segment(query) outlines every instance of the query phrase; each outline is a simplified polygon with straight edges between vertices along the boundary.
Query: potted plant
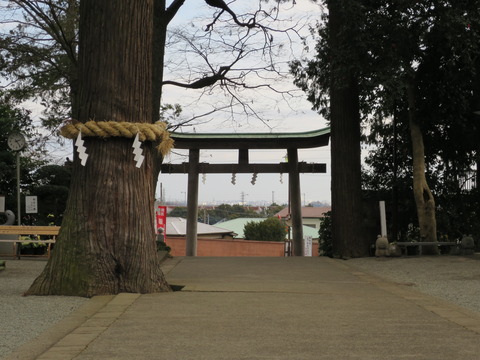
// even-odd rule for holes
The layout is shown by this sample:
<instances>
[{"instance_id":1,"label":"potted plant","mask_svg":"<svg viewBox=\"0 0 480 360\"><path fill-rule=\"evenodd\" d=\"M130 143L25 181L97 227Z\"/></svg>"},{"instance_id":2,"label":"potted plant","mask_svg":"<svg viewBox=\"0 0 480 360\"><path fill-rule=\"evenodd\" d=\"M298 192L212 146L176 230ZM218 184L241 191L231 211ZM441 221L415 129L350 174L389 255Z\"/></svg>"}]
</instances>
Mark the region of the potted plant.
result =
<instances>
[{"instance_id":1,"label":"potted plant","mask_svg":"<svg viewBox=\"0 0 480 360\"><path fill-rule=\"evenodd\" d=\"M21 239L22 241L20 249L20 254L23 255L44 255L46 251L47 247L47 244L43 243L35 242L28 241L33 239L29 236L22 236Z\"/></svg>"}]
</instances>

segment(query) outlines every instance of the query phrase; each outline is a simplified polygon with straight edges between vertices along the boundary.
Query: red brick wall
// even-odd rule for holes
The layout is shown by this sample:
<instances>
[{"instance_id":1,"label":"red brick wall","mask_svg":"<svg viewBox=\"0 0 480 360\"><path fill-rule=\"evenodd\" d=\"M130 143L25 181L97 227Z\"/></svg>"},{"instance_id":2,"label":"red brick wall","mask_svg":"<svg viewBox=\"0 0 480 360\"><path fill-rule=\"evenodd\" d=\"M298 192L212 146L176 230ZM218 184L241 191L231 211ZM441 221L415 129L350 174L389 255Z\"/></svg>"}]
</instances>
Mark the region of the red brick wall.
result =
<instances>
[{"instance_id":1,"label":"red brick wall","mask_svg":"<svg viewBox=\"0 0 480 360\"><path fill-rule=\"evenodd\" d=\"M197 256L230 257L242 257L240 256L251 257L255 256L264 257L284 257L284 242L276 242L241 240L211 239L197 239ZM171 256L185 256L186 252L186 245L185 238L167 238L166 241L167 245L171 247ZM317 256L318 252L318 244L314 243L313 246L313 256Z\"/></svg>"}]
</instances>

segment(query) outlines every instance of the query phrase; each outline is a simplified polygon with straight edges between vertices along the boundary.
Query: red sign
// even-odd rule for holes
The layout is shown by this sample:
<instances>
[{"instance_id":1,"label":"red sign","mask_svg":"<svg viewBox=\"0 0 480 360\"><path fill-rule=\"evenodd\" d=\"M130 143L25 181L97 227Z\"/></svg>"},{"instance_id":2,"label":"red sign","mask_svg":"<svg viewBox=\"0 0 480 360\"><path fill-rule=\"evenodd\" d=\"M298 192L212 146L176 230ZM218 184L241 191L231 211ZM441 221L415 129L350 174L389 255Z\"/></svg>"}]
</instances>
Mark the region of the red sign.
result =
<instances>
[{"instance_id":1,"label":"red sign","mask_svg":"<svg viewBox=\"0 0 480 360\"><path fill-rule=\"evenodd\" d=\"M166 225L167 211L167 207L165 206L158 206L156 210L156 230L158 234L158 229L161 228L163 229L164 235L166 235Z\"/></svg>"}]
</instances>

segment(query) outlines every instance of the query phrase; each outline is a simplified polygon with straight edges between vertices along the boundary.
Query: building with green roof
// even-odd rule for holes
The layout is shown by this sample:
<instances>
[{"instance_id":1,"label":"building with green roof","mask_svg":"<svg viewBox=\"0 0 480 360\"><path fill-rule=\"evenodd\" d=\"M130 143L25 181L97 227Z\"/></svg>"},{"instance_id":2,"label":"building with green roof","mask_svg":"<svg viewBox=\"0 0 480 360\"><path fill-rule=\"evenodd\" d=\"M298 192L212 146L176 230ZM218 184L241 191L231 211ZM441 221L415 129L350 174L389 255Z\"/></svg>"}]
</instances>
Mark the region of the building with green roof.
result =
<instances>
[{"instance_id":1,"label":"building with green roof","mask_svg":"<svg viewBox=\"0 0 480 360\"><path fill-rule=\"evenodd\" d=\"M234 238L237 239L244 239L244 229L245 225L249 222L257 222L264 221L266 218L236 218L238 219L229 220L218 223L214 226L229 230L237 234ZM317 240L319 236L318 234L318 230L308 226L303 226L303 236L312 236L312 239Z\"/></svg>"}]
</instances>

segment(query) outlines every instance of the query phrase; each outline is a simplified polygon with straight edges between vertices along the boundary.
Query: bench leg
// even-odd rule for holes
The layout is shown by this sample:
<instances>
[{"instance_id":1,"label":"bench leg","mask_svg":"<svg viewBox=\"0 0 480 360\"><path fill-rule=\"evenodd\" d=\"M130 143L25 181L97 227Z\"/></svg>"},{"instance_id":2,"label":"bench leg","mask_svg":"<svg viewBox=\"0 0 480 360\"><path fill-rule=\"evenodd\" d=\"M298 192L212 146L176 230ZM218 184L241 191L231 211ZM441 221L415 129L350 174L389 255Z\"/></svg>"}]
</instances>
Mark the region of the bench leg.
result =
<instances>
[{"instance_id":1,"label":"bench leg","mask_svg":"<svg viewBox=\"0 0 480 360\"><path fill-rule=\"evenodd\" d=\"M19 261L20 259L20 255L21 247L18 245L21 243L15 242L13 244L13 255L14 259L16 257Z\"/></svg>"}]
</instances>

